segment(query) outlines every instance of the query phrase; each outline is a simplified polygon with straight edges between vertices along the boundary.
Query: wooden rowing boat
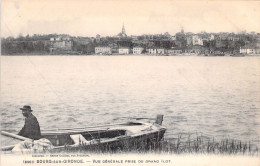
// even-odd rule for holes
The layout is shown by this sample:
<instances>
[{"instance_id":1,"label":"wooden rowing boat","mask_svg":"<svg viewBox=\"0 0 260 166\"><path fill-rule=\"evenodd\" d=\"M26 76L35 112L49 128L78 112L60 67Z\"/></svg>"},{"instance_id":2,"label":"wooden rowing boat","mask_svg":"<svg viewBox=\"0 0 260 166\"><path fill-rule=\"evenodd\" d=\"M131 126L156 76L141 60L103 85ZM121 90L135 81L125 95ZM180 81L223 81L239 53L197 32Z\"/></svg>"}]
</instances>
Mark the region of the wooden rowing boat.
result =
<instances>
[{"instance_id":1,"label":"wooden rowing boat","mask_svg":"<svg viewBox=\"0 0 260 166\"><path fill-rule=\"evenodd\" d=\"M2 147L2 151L16 151L21 149L22 153L26 147L30 151L46 151L55 152L65 150L71 151L84 150L109 150L129 148L135 146L137 149L142 146L147 148L152 145L159 142L163 138L166 128L161 125L163 116L162 115L158 115L155 123L141 121L139 120L133 120L126 123L92 127L68 129L61 129L43 130L42 135L43 139L37 140L34 141L23 137L18 138L25 141L19 143L19 145L14 145ZM16 138L15 134L11 134L10 138L11 137ZM4 135L8 135L8 132L1 133Z\"/></svg>"}]
</instances>

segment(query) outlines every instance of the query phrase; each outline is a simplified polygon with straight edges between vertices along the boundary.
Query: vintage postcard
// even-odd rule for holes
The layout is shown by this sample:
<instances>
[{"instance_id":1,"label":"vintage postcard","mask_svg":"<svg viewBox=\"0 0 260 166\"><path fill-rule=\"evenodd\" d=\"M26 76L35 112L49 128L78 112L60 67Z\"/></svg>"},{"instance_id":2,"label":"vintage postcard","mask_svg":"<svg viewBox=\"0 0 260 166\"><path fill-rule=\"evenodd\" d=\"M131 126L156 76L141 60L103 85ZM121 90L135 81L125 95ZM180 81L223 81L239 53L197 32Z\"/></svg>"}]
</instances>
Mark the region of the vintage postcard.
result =
<instances>
[{"instance_id":1,"label":"vintage postcard","mask_svg":"<svg viewBox=\"0 0 260 166\"><path fill-rule=\"evenodd\" d=\"M1 166L15 165L19 166L62 165L94 166L105 165L172 165L177 166L190 165L256 166L260 165L259 155L260 139L260 1L241 1L195 0L191 1L169 0L159 1L151 0L22 0L1 0L1 109Z\"/></svg>"}]
</instances>

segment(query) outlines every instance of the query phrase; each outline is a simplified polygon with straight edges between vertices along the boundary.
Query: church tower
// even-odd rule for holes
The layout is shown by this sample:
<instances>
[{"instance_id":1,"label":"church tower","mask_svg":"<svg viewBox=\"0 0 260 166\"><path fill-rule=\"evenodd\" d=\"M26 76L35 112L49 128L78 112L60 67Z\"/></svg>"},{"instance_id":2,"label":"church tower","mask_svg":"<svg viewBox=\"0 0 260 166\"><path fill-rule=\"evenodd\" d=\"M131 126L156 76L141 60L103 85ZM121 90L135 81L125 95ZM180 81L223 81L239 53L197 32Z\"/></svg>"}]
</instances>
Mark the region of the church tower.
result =
<instances>
[{"instance_id":1,"label":"church tower","mask_svg":"<svg viewBox=\"0 0 260 166\"><path fill-rule=\"evenodd\" d=\"M123 23L122 32L123 35L127 33L125 33L125 28Z\"/></svg>"},{"instance_id":2,"label":"church tower","mask_svg":"<svg viewBox=\"0 0 260 166\"><path fill-rule=\"evenodd\" d=\"M181 29L181 33L184 34L184 30L182 26Z\"/></svg>"},{"instance_id":3,"label":"church tower","mask_svg":"<svg viewBox=\"0 0 260 166\"><path fill-rule=\"evenodd\" d=\"M124 24L123 22L122 31L117 35L119 38L123 37L123 38L127 37L125 30Z\"/></svg>"}]
</instances>

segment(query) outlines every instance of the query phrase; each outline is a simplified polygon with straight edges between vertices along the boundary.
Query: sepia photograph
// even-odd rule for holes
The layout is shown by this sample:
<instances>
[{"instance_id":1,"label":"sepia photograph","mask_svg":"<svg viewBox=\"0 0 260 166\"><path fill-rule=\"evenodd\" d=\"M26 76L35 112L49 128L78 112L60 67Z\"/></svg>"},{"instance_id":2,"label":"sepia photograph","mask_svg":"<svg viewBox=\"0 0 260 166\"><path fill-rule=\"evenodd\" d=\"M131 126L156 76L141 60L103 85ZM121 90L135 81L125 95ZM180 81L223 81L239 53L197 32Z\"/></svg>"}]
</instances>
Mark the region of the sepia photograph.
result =
<instances>
[{"instance_id":1,"label":"sepia photograph","mask_svg":"<svg viewBox=\"0 0 260 166\"><path fill-rule=\"evenodd\" d=\"M138 0L1 0L1 10L0 105L1 153L0 166L78 165L79 166L120 165L207 166L246 166L259 166L260 126L260 1L232 0L228 1L214 0Z\"/></svg>"}]
</instances>

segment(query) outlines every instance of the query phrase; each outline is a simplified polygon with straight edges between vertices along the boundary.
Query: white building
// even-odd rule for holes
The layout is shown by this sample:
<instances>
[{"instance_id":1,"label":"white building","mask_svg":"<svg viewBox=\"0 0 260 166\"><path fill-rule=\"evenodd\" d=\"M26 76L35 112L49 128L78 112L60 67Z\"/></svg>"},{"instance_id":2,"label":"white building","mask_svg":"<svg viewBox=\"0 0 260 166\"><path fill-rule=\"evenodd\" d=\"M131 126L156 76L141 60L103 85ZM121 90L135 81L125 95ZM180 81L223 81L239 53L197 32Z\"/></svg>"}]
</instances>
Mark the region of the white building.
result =
<instances>
[{"instance_id":1,"label":"white building","mask_svg":"<svg viewBox=\"0 0 260 166\"><path fill-rule=\"evenodd\" d=\"M139 47L133 47L133 54L142 54L142 52L144 49L145 48Z\"/></svg>"},{"instance_id":2,"label":"white building","mask_svg":"<svg viewBox=\"0 0 260 166\"><path fill-rule=\"evenodd\" d=\"M195 45L203 45L203 41L202 38L197 35L193 35L195 36L192 36L192 44Z\"/></svg>"},{"instance_id":3,"label":"white building","mask_svg":"<svg viewBox=\"0 0 260 166\"><path fill-rule=\"evenodd\" d=\"M119 50L119 54L129 54L130 49L129 48L125 48L121 47L123 48L119 48L118 52Z\"/></svg>"},{"instance_id":4,"label":"white building","mask_svg":"<svg viewBox=\"0 0 260 166\"><path fill-rule=\"evenodd\" d=\"M149 54L156 54L157 53L157 49L153 48L149 48L148 50Z\"/></svg>"},{"instance_id":5,"label":"white building","mask_svg":"<svg viewBox=\"0 0 260 166\"><path fill-rule=\"evenodd\" d=\"M157 51L158 54L164 54L165 53L165 49L161 48L158 48Z\"/></svg>"},{"instance_id":6,"label":"white building","mask_svg":"<svg viewBox=\"0 0 260 166\"><path fill-rule=\"evenodd\" d=\"M50 52L58 51L58 50L62 51L60 50L67 51L71 51L73 46L73 43L71 39L69 38L71 37L61 36L57 36L59 37L54 37L50 38Z\"/></svg>"},{"instance_id":7,"label":"white building","mask_svg":"<svg viewBox=\"0 0 260 166\"><path fill-rule=\"evenodd\" d=\"M168 52L168 54L178 54L182 53L182 50L180 49L169 49Z\"/></svg>"},{"instance_id":8,"label":"white building","mask_svg":"<svg viewBox=\"0 0 260 166\"><path fill-rule=\"evenodd\" d=\"M171 36L171 40L176 40L176 36Z\"/></svg>"},{"instance_id":9,"label":"white building","mask_svg":"<svg viewBox=\"0 0 260 166\"><path fill-rule=\"evenodd\" d=\"M110 47L95 47L95 54L111 54L112 52Z\"/></svg>"},{"instance_id":10,"label":"white building","mask_svg":"<svg viewBox=\"0 0 260 166\"><path fill-rule=\"evenodd\" d=\"M241 47L240 49L240 53L247 54L256 54L256 49L252 47Z\"/></svg>"},{"instance_id":11,"label":"white building","mask_svg":"<svg viewBox=\"0 0 260 166\"><path fill-rule=\"evenodd\" d=\"M212 34L211 33L210 40L211 41L215 39L215 36Z\"/></svg>"}]
</instances>

